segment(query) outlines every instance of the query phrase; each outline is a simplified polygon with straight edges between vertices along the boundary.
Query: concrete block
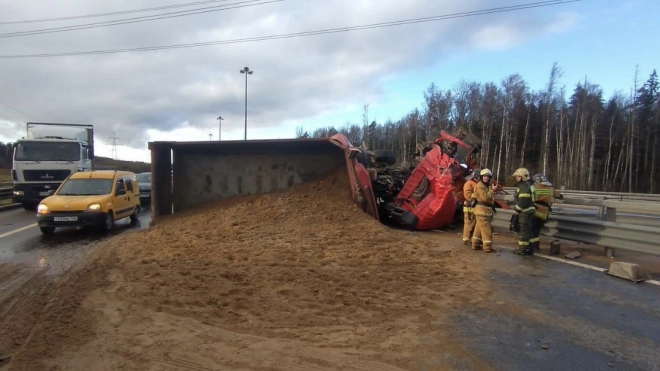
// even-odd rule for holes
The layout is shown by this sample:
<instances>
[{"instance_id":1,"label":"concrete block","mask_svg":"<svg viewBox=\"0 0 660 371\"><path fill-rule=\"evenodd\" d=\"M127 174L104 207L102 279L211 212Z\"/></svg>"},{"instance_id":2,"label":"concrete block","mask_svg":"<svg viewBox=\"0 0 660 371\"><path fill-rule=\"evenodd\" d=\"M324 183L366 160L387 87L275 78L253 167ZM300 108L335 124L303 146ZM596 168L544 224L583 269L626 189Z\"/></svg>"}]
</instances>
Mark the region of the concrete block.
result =
<instances>
[{"instance_id":1,"label":"concrete block","mask_svg":"<svg viewBox=\"0 0 660 371\"><path fill-rule=\"evenodd\" d=\"M579 251L573 251L565 255L565 258L570 259L576 259L580 257L581 255Z\"/></svg>"},{"instance_id":2,"label":"concrete block","mask_svg":"<svg viewBox=\"0 0 660 371\"><path fill-rule=\"evenodd\" d=\"M639 265L637 264L622 262L611 262L609 269L605 272L609 275L615 276L621 278L637 282L645 281L647 279L640 276Z\"/></svg>"}]
</instances>

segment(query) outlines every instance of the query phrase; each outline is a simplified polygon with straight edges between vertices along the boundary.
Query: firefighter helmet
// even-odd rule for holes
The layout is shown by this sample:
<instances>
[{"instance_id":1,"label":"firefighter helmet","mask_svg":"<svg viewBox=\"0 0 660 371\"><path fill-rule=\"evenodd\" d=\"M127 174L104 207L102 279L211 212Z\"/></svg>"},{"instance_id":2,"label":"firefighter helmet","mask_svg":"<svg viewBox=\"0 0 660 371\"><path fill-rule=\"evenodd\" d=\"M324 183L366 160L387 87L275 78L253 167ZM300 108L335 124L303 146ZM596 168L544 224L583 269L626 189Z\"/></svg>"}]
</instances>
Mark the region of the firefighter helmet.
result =
<instances>
[{"instance_id":1,"label":"firefighter helmet","mask_svg":"<svg viewBox=\"0 0 660 371\"><path fill-rule=\"evenodd\" d=\"M519 168L514 172L513 176L516 177L518 176L522 178L523 181L526 181L530 179L530 175L529 171L525 168Z\"/></svg>"},{"instance_id":2,"label":"firefighter helmet","mask_svg":"<svg viewBox=\"0 0 660 371\"><path fill-rule=\"evenodd\" d=\"M480 176L488 176L492 177L492 172L488 169L486 168L480 171Z\"/></svg>"},{"instance_id":3,"label":"firefighter helmet","mask_svg":"<svg viewBox=\"0 0 660 371\"><path fill-rule=\"evenodd\" d=\"M479 179L480 173L480 169L474 169L472 173L472 179L476 180L475 181Z\"/></svg>"},{"instance_id":4,"label":"firefighter helmet","mask_svg":"<svg viewBox=\"0 0 660 371\"><path fill-rule=\"evenodd\" d=\"M535 174L532 178L534 182L539 183L548 182L548 181L544 174L538 173L539 174Z\"/></svg>"}]
</instances>

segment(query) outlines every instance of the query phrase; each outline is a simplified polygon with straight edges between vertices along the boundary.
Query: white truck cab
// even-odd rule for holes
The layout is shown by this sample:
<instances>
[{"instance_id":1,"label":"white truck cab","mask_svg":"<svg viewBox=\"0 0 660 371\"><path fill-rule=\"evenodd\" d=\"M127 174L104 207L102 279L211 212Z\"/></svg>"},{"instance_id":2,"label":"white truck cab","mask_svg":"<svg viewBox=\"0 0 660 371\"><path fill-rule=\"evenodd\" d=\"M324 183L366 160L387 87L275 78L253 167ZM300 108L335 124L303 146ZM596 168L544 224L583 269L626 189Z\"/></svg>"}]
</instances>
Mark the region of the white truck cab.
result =
<instances>
[{"instance_id":1,"label":"white truck cab","mask_svg":"<svg viewBox=\"0 0 660 371\"><path fill-rule=\"evenodd\" d=\"M12 176L14 184L14 202L21 203L26 210L35 209L37 204L48 195L49 191L56 190L59 186L70 174L81 171L91 171L93 167L93 125L42 123L27 123L27 137L17 141L14 150Z\"/></svg>"}]
</instances>

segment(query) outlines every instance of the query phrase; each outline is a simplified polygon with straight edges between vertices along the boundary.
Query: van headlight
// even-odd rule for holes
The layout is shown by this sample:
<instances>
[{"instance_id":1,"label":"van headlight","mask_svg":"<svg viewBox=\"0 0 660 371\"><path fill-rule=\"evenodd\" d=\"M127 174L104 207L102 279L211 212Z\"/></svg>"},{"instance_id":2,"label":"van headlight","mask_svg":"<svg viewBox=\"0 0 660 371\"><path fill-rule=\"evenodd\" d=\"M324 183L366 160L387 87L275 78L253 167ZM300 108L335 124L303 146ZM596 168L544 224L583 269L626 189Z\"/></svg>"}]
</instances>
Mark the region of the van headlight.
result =
<instances>
[{"instance_id":1,"label":"van headlight","mask_svg":"<svg viewBox=\"0 0 660 371\"><path fill-rule=\"evenodd\" d=\"M94 204L90 204L87 209L89 211L100 211L101 209L101 204L99 203L92 203Z\"/></svg>"},{"instance_id":2,"label":"van headlight","mask_svg":"<svg viewBox=\"0 0 660 371\"><path fill-rule=\"evenodd\" d=\"M37 213L40 214L45 214L49 213L48 206L45 204L39 204L37 209Z\"/></svg>"}]
</instances>

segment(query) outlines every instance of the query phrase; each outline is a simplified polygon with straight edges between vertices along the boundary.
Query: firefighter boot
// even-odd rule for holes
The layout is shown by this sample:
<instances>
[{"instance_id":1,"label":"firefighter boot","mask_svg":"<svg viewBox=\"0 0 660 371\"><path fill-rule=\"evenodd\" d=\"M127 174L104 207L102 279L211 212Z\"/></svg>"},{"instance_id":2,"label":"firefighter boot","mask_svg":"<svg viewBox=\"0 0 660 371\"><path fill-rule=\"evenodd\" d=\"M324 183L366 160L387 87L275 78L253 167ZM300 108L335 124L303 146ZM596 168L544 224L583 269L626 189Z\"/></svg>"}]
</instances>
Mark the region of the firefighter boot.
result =
<instances>
[{"instance_id":1,"label":"firefighter boot","mask_svg":"<svg viewBox=\"0 0 660 371\"><path fill-rule=\"evenodd\" d=\"M523 256L528 255L533 255L534 253L532 249L533 248L528 247L526 248L520 248L513 250L513 252L514 254Z\"/></svg>"},{"instance_id":2,"label":"firefighter boot","mask_svg":"<svg viewBox=\"0 0 660 371\"><path fill-rule=\"evenodd\" d=\"M490 253L497 252L497 250L493 248L491 244L489 243L484 243L483 251L487 253Z\"/></svg>"}]
</instances>

